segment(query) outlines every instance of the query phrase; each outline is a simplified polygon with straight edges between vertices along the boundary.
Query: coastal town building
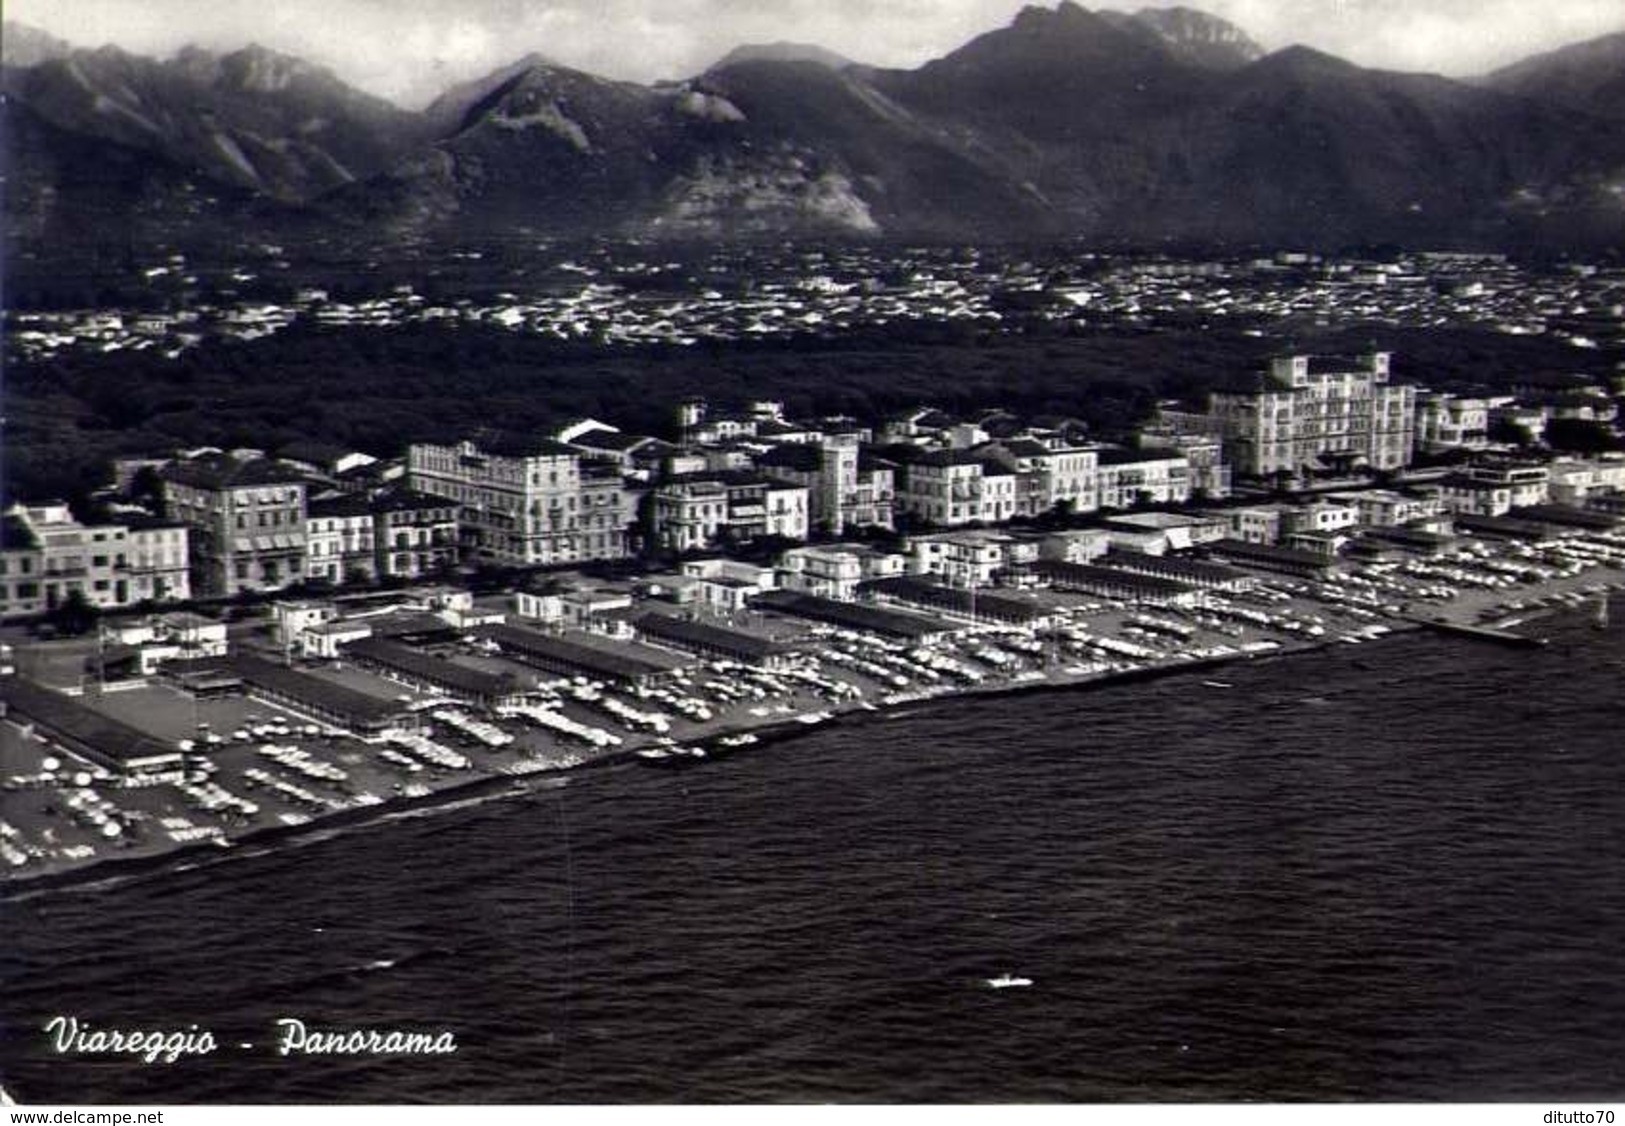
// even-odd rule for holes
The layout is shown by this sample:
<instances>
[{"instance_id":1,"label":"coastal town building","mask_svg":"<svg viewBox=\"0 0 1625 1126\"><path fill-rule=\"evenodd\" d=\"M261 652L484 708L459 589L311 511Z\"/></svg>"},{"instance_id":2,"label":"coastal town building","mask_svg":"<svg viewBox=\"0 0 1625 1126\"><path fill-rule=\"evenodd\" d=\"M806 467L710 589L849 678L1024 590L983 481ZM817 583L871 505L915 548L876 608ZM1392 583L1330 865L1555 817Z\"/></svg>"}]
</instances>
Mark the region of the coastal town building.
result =
<instances>
[{"instance_id":1,"label":"coastal town building","mask_svg":"<svg viewBox=\"0 0 1625 1126\"><path fill-rule=\"evenodd\" d=\"M1076 513L1091 512L1099 507L1099 447L1074 444L1061 437L1042 439L1028 435L1020 435L985 443L974 451L984 462L1002 465L1016 476L1014 516L1038 516L1059 508Z\"/></svg>"},{"instance_id":2,"label":"coastal town building","mask_svg":"<svg viewBox=\"0 0 1625 1126\"><path fill-rule=\"evenodd\" d=\"M1136 450L1105 448L1099 452L1097 495L1102 509L1125 509L1137 506L1182 504L1190 500L1192 487L1189 463L1183 455L1163 450Z\"/></svg>"},{"instance_id":3,"label":"coastal town building","mask_svg":"<svg viewBox=\"0 0 1625 1126\"><path fill-rule=\"evenodd\" d=\"M1036 561L1041 553L1038 539L1017 537L993 531L975 530L914 536L908 540L910 573L930 576L950 586L961 587L992 586L999 572Z\"/></svg>"},{"instance_id":4,"label":"coastal town building","mask_svg":"<svg viewBox=\"0 0 1625 1126\"><path fill-rule=\"evenodd\" d=\"M1040 558L1051 561L1084 564L1093 562L1107 553L1111 545L1111 534L1104 528L1066 530L1048 533L1041 539L1039 552Z\"/></svg>"},{"instance_id":5,"label":"coastal town building","mask_svg":"<svg viewBox=\"0 0 1625 1126\"><path fill-rule=\"evenodd\" d=\"M795 548L782 553L778 561L778 585L785 590L835 600L851 600L855 598L858 584L869 579L889 577L905 573L908 559L903 555L880 551L861 544L834 544Z\"/></svg>"},{"instance_id":6,"label":"coastal town building","mask_svg":"<svg viewBox=\"0 0 1625 1126\"><path fill-rule=\"evenodd\" d=\"M227 623L188 612L176 612L158 616L112 623L103 630L103 656L111 664L122 655L133 663L133 671L142 676L155 675L166 662L225 656L230 650Z\"/></svg>"},{"instance_id":7,"label":"coastal town building","mask_svg":"<svg viewBox=\"0 0 1625 1126\"><path fill-rule=\"evenodd\" d=\"M138 778L147 783L180 779L184 775L185 760L175 741L163 740L105 714L85 703L21 675L0 675L0 713L11 727L23 727L53 750L59 749L74 759L97 766L125 779Z\"/></svg>"},{"instance_id":8,"label":"coastal town building","mask_svg":"<svg viewBox=\"0 0 1625 1126\"><path fill-rule=\"evenodd\" d=\"M1282 530L1283 538L1306 533L1330 533L1353 528L1361 524L1361 509L1357 503L1324 498L1304 504L1292 506L1285 511Z\"/></svg>"},{"instance_id":9,"label":"coastal town building","mask_svg":"<svg viewBox=\"0 0 1625 1126\"><path fill-rule=\"evenodd\" d=\"M1550 477L1550 499L1554 504L1583 505L1593 498L1625 490L1625 456L1614 456L1596 459L1563 458L1554 461L1548 466Z\"/></svg>"},{"instance_id":10,"label":"coastal town building","mask_svg":"<svg viewBox=\"0 0 1625 1126\"><path fill-rule=\"evenodd\" d=\"M1117 514L1107 520L1105 528L1108 542L1113 550L1161 555L1169 551L1183 551L1225 538L1229 533L1229 521L1223 518L1197 514L1159 512Z\"/></svg>"},{"instance_id":11,"label":"coastal town building","mask_svg":"<svg viewBox=\"0 0 1625 1126\"><path fill-rule=\"evenodd\" d=\"M1166 579L1199 589L1223 591L1235 593L1254 589L1258 584L1257 576L1237 568L1184 556L1135 552L1114 552L1104 558L1110 569L1138 575Z\"/></svg>"},{"instance_id":12,"label":"coastal town building","mask_svg":"<svg viewBox=\"0 0 1625 1126\"><path fill-rule=\"evenodd\" d=\"M343 658L376 673L383 678L423 692L447 696L466 703L492 709L518 703L523 696L523 689L516 675L493 673L429 654L388 638L371 637L348 643L342 650Z\"/></svg>"},{"instance_id":13,"label":"coastal town building","mask_svg":"<svg viewBox=\"0 0 1625 1126\"><path fill-rule=\"evenodd\" d=\"M1550 471L1546 465L1511 461L1485 461L1443 478L1439 484L1442 505L1453 514L1486 517L1503 516L1514 509L1547 503L1550 498Z\"/></svg>"},{"instance_id":14,"label":"coastal town building","mask_svg":"<svg viewBox=\"0 0 1625 1126\"><path fill-rule=\"evenodd\" d=\"M1416 398L1416 448L1418 453L1433 453L1455 449L1481 449L1489 444L1489 428L1492 403L1489 398L1461 397L1441 392L1419 391Z\"/></svg>"},{"instance_id":15,"label":"coastal town building","mask_svg":"<svg viewBox=\"0 0 1625 1126\"><path fill-rule=\"evenodd\" d=\"M1439 517L1444 510L1444 504L1437 488L1401 492L1382 489L1365 490L1344 494L1334 494L1326 498L1331 502L1352 505L1357 511L1356 524L1368 528L1394 528Z\"/></svg>"},{"instance_id":16,"label":"coastal town building","mask_svg":"<svg viewBox=\"0 0 1625 1126\"><path fill-rule=\"evenodd\" d=\"M230 596L248 591L281 589L305 578L307 499L306 481L297 471L261 458L240 459L224 453L170 463L161 472L168 515L188 525L193 585L199 595Z\"/></svg>"},{"instance_id":17,"label":"coastal town building","mask_svg":"<svg viewBox=\"0 0 1625 1126\"><path fill-rule=\"evenodd\" d=\"M682 574L694 581L695 600L719 612L732 614L745 610L752 598L777 588L776 568L723 558L686 561L682 566Z\"/></svg>"},{"instance_id":18,"label":"coastal town building","mask_svg":"<svg viewBox=\"0 0 1625 1126\"><path fill-rule=\"evenodd\" d=\"M832 433L815 443L778 443L754 460L757 468L776 477L805 486L809 492L809 521L812 528L838 536L851 528L871 527L889 530L894 526L895 475L892 468L867 455L862 449L860 433L853 432Z\"/></svg>"},{"instance_id":19,"label":"coastal town building","mask_svg":"<svg viewBox=\"0 0 1625 1126\"><path fill-rule=\"evenodd\" d=\"M1230 497L1233 491L1233 469L1226 459L1226 451L1221 437L1198 434L1158 435L1141 432L1139 448L1149 453L1184 458L1188 472L1188 495L1193 498L1199 496L1206 500L1221 500Z\"/></svg>"},{"instance_id":20,"label":"coastal town building","mask_svg":"<svg viewBox=\"0 0 1625 1126\"><path fill-rule=\"evenodd\" d=\"M899 466L897 498L898 510L926 524L950 527L1004 521L1016 515L1016 473L993 460L984 460L968 450L932 450L910 457Z\"/></svg>"},{"instance_id":21,"label":"coastal town building","mask_svg":"<svg viewBox=\"0 0 1625 1126\"><path fill-rule=\"evenodd\" d=\"M456 565L459 536L456 505L444 498L395 488L373 497L369 505L373 518L374 569L381 578L415 580L439 574ZM589 542L605 528L616 529L624 536L624 512L608 513L609 503L595 503L600 495L587 487L583 492L583 535Z\"/></svg>"},{"instance_id":22,"label":"coastal town building","mask_svg":"<svg viewBox=\"0 0 1625 1126\"><path fill-rule=\"evenodd\" d=\"M1201 592L1189 583L1121 568L1091 564L1079 564L1053 560L1039 560L1029 569L1037 578L1054 590L1151 606L1195 606L1201 601Z\"/></svg>"},{"instance_id":23,"label":"coastal town building","mask_svg":"<svg viewBox=\"0 0 1625 1126\"><path fill-rule=\"evenodd\" d=\"M618 473L583 469L580 451L556 441L541 439L519 443L478 445L469 440L453 445L414 444L408 450L408 479L411 490L457 502L461 544L468 558L510 566L548 565L625 558L631 551L630 523L636 506Z\"/></svg>"},{"instance_id":24,"label":"coastal town building","mask_svg":"<svg viewBox=\"0 0 1625 1126\"><path fill-rule=\"evenodd\" d=\"M653 488L653 531L657 543L671 551L705 550L726 543L740 544L765 537L805 540L808 534L809 488L752 472L727 471L684 474L670 477Z\"/></svg>"},{"instance_id":25,"label":"coastal town building","mask_svg":"<svg viewBox=\"0 0 1625 1126\"><path fill-rule=\"evenodd\" d=\"M35 505L15 505L6 513L4 531L0 533L0 617L17 617L55 610L76 595L97 609L118 609L142 604L184 600L190 597L186 527L146 517L127 522L81 523L61 501Z\"/></svg>"},{"instance_id":26,"label":"coastal town building","mask_svg":"<svg viewBox=\"0 0 1625 1126\"><path fill-rule=\"evenodd\" d=\"M1415 387L1390 382L1390 353L1374 352L1355 359L1294 355L1275 357L1255 390L1213 393L1209 411L1217 420L1236 471L1255 477L1320 470L1339 460L1380 470L1396 469L1409 463L1415 443L1416 421Z\"/></svg>"},{"instance_id":27,"label":"coastal town building","mask_svg":"<svg viewBox=\"0 0 1625 1126\"><path fill-rule=\"evenodd\" d=\"M647 612L634 619L632 625L637 634L654 644L692 654L706 660L729 660L769 669L780 667L786 663L791 651L788 647L767 638L735 629L660 613Z\"/></svg>"},{"instance_id":28,"label":"coastal town building","mask_svg":"<svg viewBox=\"0 0 1625 1126\"><path fill-rule=\"evenodd\" d=\"M41 613L45 610L44 595L40 575L42 557L39 542L20 515L13 511L0 515L0 618L13 618Z\"/></svg>"},{"instance_id":29,"label":"coastal town building","mask_svg":"<svg viewBox=\"0 0 1625 1126\"><path fill-rule=\"evenodd\" d=\"M187 525L163 519L135 517L128 522L127 553L129 585L132 601L136 603L184 602L192 598L189 539L190 534Z\"/></svg>"},{"instance_id":30,"label":"coastal town building","mask_svg":"<svg viewBox=\"0 0 1625 1126\"><path fill-rule=\"evenodd\" d=\"M1289 505L1273 503L1226 509L1224 515L1229 519L1231 532L1229 538L1252 544L1273 545L1279 543Z\"/></svg>"},{"instance_id":31,"label":"coastal town building","mask_svg":"<svg viewBox=\"0 0 1625 1126\"><path fill-rule=\"evenodd\" d=\"M364 496L347 495L311 501L308 506L306 568L307 577L332 583L367 582L377 578L375 561L374 522L370 504Z\"/></svg>"}]
</instances>

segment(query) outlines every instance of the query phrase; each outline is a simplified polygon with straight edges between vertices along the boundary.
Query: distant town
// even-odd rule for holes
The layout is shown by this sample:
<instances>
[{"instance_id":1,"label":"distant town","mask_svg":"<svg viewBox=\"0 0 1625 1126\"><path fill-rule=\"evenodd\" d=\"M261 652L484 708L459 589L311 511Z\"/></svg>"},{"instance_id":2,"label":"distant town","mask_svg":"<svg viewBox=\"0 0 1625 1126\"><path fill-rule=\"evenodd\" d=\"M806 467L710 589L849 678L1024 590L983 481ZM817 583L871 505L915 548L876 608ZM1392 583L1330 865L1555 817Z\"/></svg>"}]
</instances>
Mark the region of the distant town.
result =
<instances>
[{"instance_id":1,"label":"distant town","mask_svg":"<svg viewBox=\"0 0 1625 1126\"><path fill-rule=\"evenodd\" d=\"M514 288L473 296L448 280L499 269L513 247L462 247L439 257L418 283L389 281L363 264L345 263L354 279L341 288L312 280L309 269L282 247L266 244L226 266L193 264L182 251L129 264L141 284L139 304L30 308L27 300L9 313L7 347L19 359L44 359L76 350L102 353L151 351L173 357L209 338L257 340L302 321L328 327L429 325L494 327L553 339L615 345L788 338L913 321L939 321L996 329L1016 313L1061 325L1235 326L1364 322L1389 327L1473 326L1508 335L1540 335L1588 350L1618 333L1625 269L1581 263L1538 271L1498 255L1445 252L1362 258L1289 251L1256 258L1186 259L1084 254L1057 259L1051 248L1028 256L966 248L831 247L711 251L697 262L676 262L654 251L584 252L577 259L507 269Z\"/></svg>"},{"instance_id":2,"label":"distant town","mask_svg":"<svg viewBox=\"0 0 1625 1126\"><path fill-rule=\"evenodd\" d=\"M0 783L8 792L0 856L21 878L234 840L625 754L656 767L690 767L831 717L951 693L1026 689L1152 675L1324 644L1360 644L1397 629L1448 628L1508 645L1539 642L1516 628L1538 607L1587 604L1602 620L1625 563L1625 455L1555 449L1548 440L1566 423L1617 435L1619 387L1587 386L1540 398L1459 395L1395 380L1387 351L1345 356L1285 353L1227 379L1200 404L1167 401L1127 442L1101 442L1074 418L920 407L883 418L793 417L779 401L673 401L667 437L625 431L613 418L579 418L546 434L472 433L457 442L410 442L403 457L301 441L275 450L199 448L120 458L89 512L58 501L19 500L6 511L0 558L0 615L11 624L0 686ZM1492 299L1493 285L1448 286L1394 270L1333 279L1304 300L1359 293L1420 315L1428 302L1480 301L1511 330L1581 331L1598 275L1574 272L1566 292ZM1125 269L1077 304L1135 301L1148 316L1177 306L1177 278ZM803 307L831 308L838 284L810 289ZM403 295L386 315L429 311ZM102 346L129 343L110 318ZM964 289L938 297L977 307Z\"/></svg>"}]
</instances>

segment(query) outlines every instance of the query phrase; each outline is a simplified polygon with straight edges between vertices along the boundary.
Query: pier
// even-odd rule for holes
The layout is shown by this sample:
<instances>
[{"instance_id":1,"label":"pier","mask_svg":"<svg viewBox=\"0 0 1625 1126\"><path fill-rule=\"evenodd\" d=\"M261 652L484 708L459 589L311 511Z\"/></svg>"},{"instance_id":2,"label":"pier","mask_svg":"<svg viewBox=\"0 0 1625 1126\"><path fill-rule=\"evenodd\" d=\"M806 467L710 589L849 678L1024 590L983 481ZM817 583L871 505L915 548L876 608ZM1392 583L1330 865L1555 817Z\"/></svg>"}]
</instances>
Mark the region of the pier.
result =
<instances>
[{"instance_id":1,"label":"pier","mask_svg":"<svg viewBox=\"0 0 1625 1126\"><path fill-rule=\"evenodd\" d=\"M1411 620L1424 627L1440 633L1466 637L1518 648L1538 648L1548 645L1547 639L1527 636L1501 629L1455 622L1442 619L1413 617Z\"/></svg>"}]
</instances>

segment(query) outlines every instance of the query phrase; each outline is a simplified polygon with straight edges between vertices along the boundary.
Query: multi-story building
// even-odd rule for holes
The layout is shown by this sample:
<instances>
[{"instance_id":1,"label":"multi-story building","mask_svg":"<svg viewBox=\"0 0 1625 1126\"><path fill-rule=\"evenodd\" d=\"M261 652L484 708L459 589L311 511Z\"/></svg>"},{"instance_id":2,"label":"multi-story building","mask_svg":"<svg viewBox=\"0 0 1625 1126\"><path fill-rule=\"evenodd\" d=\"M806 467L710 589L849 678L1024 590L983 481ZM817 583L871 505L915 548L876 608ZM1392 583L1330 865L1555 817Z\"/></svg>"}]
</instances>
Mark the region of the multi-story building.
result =
<instances>
[{"instance_id":1,"label":"multi-story building","mask_svg":"<svg viewBox=\"0 0 1625 1126\"><path fill-rule=\"evenodd\" d=\"M1137 450L1106 448L1098 452L1097 494L1100 508L1125 509L1140 504L1179 504L1188 501L1191 495L1190 465L1183 455L1164 450Z\"/></svg>"},{"instance_id":2,"label":"multi-story building","mask_svg":"<svg viewBox=\"0 0 1625 1126\"><path fill-rule=\"evenodd\" d=\"M66 504L51 502L35 506L15 506L12 511L27 525L40 546L42 589L46 611L55 608L76 592L92 605L108 609L132 604L128 572L128 529L121 525L86 526L75 520Z\"/></svg>"},{"instance_id":3,"label":"multi-story building","mask_svg":"<svg viewBox=\"0 0 1625 1126\"><path fill-rule=\"evenodd\" d=\"M52 611L76 593L88 604L106 610L149 602L175 601L190 598L186 527L154 519L86 525L75 519L66 505L52 502L33 506L16 505L8 512L0 542L0 615L17 616Z\"/></svg>"},{"instance_id":4,"label":"multi-story building","mask_svg":"<svg viewBox=\"0 0 1625 1126\"><path fill-rule=\"evenodd\" d=\"M445 498L401 489L389 491L372 499L370 507L373 520L374 570L380 578L418 579L438 573L456 564L458 547L457 506ZM624 538L626 520L616 513L616 534ZM582 538L590 540L596 533L588 528ZM588 505L589 516L596 516ZM583 524L592 524L585 517Z\"/></svg>"},{"instance_id":5,"label":"multi-story building","mask_svg":"<svg viewBox=\"0 0 1625 1126\"><path fill-rule=\"evenodd\" d=\"M907 562L904 556L878 551L865 545L835 544L797 548L782 553L778 563L779 585L786 590L846 601L854 600L859 583L872 579L894 577L906 572Z\"/></svg>"},{"instance_id":6,"label":"multi-story building","mask_svg":"<svg viewBox=\"0 0 1625 1126\"><path fill-rule=\"evenodd\" d=\"M1361 507L1352 501L1324 498L1305 504L1290 507L1284 514L1283 527L1283 539L1306 533L1331 533L1354 528L1361 523Z\"/></svg>"},{"instance_id":7,"label":"multi-story building","mask_svg":"<svg viewBox=\"0 0 1625 1126\"><path fill-rule=\"evenodd\" d=\"M376 578L374 516L370 503L365 496L348 494L309 502L307 521L307 577L337 584L352 581L370 581Z\"/></svg>"},{"instance_id":8,"label":"multi-story building","mask_svg":"<svg viewBox=\"0 0 1625 1126\"><path fill-rule=\"evenodd\" d=\"M513 445L477 445L469 440L455 445L413 444L407 456L410 489L458 502L462 547L470 557L507 565L532 566L624 558L628 552L627 522L615 523L627 515L632 503L620 493L620 476L611 468L604 477L583 473L579 451L556 441L544 439ZM591 524L583 524L584 515L595 517Z\"/></svg>"},{"instance_id":9,"label":"multi-story building","mask_svg":"<svg viewBox=\"0 0 1625 1126\"><path fill-rule=\"evenodd\" d=\"M1567 458L1554 461L1550 466L1550 500L1556 503L1583 506L1591 497L1625 490L1625 457L1614 456L1595 460L1589 459Z\"/></svg>"},{"instance_id":10,"label":"multi-story building","mask_svg":"<svg viewBox=\"0 0 1625 1126\"><path fill-rule=\"evenodd\" d=\"M1266 504L1226 510L1225 514L1231 522L1231 538L1239 542L1257 545L1274 546L1280 542L1288 506L1279 504Z\"/></svg>"},{"instance_id":11,"label":"multi-story building","mask_svg":"<svg viewBox=\"0 0 1625 1126\"><path fill-rule=\"evenodd\" d=\"M1406 492L1374 489L1333 496L1326 499L1356 505L1359 525L1370 528L1395 528L1421 520L1428 520L1439 516L1443 510L1443 505L1437 490Z\"/></svg>"},{"instance_id":12,"label":"multi-story building","mask_svg":"<svg viewBox=\"0 0 1625 1126\"><path fill-rule=\"evenodd\" d=\"M204 595L230 596L247 591L281 589L305 578L307 498L305 481L295 470L261 458L242 460L226 455L212 455L170 464L162 472L165 502L170 516L188 525L194 588Z\"/></svg>"},{"instance_id":13,"label":"multi-story building","mask_svg":"<svg viewBox=\"0 0 1625 1126\"><path fill-rule=\"evenodd\" d=\"M1005 521L1016 515L1017 481L1014 472L992 461L963 450L935 450L913 457L902 465L897 495L899 509L926 523L951 527L958 527L977 522Z\"/></svg>"},{"instance_id":14,"label":"multi-story building","mask_svg":"<svg viewBox=\"0 0 1625 1126\"><path fill-rule=\"evenodd\" d=\"M860 433L831 433L817 443L779 443L756 459L756 466L766 472L809 488L811 526L835 535L855 527L893 528L895 483L893 469L862 453Z\"/></svg>"},{"instance_id":15,"label":"multi-story building","mask_svg":"<svg viewBox=\"0 0 1625 1126\"><path fill-rule=\"evenodd\" d=\"M1447 393L1419 391L1416 398L1416 448L1418 453L1430 453L1453 449L1480 449L1487 446L1491 404L1488 399L1458 397Z\"/></svg>"},{"instance_id":16,"label":"multi-story building","mask_svg":"<svg viewBox=\"0 0 1625 1126\"><path fill-rule=\"evenodd\" d=\"M191 598L189 530L183 523L154 519L136 519L128 523L127 555L131 597L134 603L151 602L185 601Z\"/></svg>"},{"instance_id":17,"label":"multi-story building","mask_svg":"<svg viewBox=\"0 0 1625 1126\"><path fill-rule=\"evenodd\" d=\"M1231 496L1233 475L1232 468L1225 459L1225 451L1221 438L1194 434L1150 437L1141 434L1140 448L1149 453L1183 457L1188 465L1190 493L1211 500L1220 500Z\"/></svg>"},{"instance_id":18,"label":"multi-story building","mask_svg":"<svg viewBox=\"0 0 1625 1126\"><path fill-rule=\"evenodd\" d=\"M727 471L672 476L655 487L653 495L653 529L657 542L670 551L703 550L725 542L742 543L765 537L805 540L808 532L809 488L749 472Z\"/></svg>"},{"instance_id":19,"label":"multi-story building","mask_svg":"<svg viewBox=\"0 0 1625 1126\"><path fill-rule=\"evenodd\" d=\"M911 573L931 575L952 586L965 588L992 585L997 572L1036 561L1040 555L1040 541L1033 539L1019 539L1007 534L982 530L973 530L911 537L909 541Z\"/></svg>"},{"instance_id":20,"label":"multi-story building","mask_svg":"<svg viewBox=\"0 0 1625 1126\"><path fill-rule=\"evenodd\" d=\"M1044 441L1029 437L1017 437L984 445L975 452L986 460L996 460L1016 474L1013 516L1038 516L1061 505L1078 514L1099 508L1098 489L1099 450L1095 447L1073 445L1057 437Z\"/></svg>"},{"instance_id":21,"label":"multi-story building","mask_svg":"<svg viewBox=\"0 0 1625 1126\"><path fill-rule=\"evenodd\" d=\"M1546 466L1513 462L1485 462L1445 478L1440 483L1440 494L1443 506L1456 515L1501 516L1514 509L1547 503L1550 496L1550 471Z\"/></svg>"},{"instance_id":22,"label":"multi-story building","mask_svg":"<svg viewBox=\"0 0 1625 1126\"><path fill-rule=\"evenodd\" d=\"M21 516L14 512L6 512L0 519L0 617L16 617L41 613L46 609L40 575L42 556L38 540Z\"/></svg>"},{"instance_id":23,"label":"multi-story building","mask_svg":"<svg viewBox=\"0 0 1625 1126\"><path fill-rule=\"evenodd\" d=\"M1344 459L1386 471L1408 465L1415 442L1415 388L1390 382L1390 353L1376 352L1354 360L1293 355L1273 358L1263 387L1252 391L1214 393L1209 412L1217 418L1236 470L1255 477L1283 472L1294 474L1323 467L1328 460Z\"/></svg>"}]
</instances>

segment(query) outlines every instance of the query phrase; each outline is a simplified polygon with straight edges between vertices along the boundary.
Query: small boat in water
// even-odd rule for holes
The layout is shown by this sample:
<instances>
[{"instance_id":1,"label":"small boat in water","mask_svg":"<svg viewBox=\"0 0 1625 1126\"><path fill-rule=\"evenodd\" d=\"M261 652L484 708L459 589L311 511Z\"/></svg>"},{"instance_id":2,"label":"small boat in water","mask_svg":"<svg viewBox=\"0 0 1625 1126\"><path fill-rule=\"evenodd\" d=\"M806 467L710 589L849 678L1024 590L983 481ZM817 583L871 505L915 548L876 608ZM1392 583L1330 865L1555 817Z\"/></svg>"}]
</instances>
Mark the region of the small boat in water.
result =
<instances>
[{"instance_id":1,"label":"small boat in water","mask_svg":"<svg viewBox=\"0 0 1625 1126\"><path fill-rule=\"evenodd\" d=\"M1015 987L1027 987L1033 984L1033 979L1012 975L1007 972L995 977L986 979L986 984L993 989L1003 989Z\"/></svg>"}]
</instances>

